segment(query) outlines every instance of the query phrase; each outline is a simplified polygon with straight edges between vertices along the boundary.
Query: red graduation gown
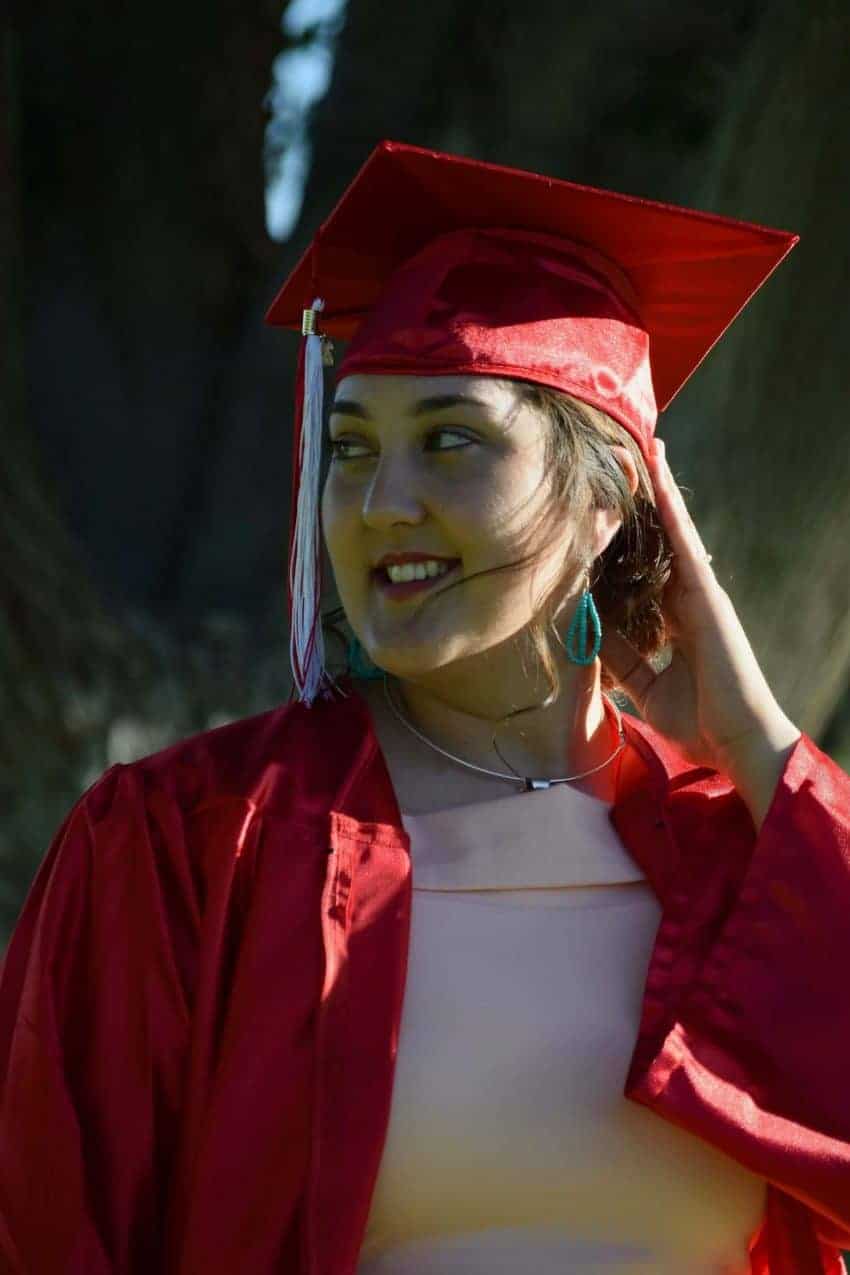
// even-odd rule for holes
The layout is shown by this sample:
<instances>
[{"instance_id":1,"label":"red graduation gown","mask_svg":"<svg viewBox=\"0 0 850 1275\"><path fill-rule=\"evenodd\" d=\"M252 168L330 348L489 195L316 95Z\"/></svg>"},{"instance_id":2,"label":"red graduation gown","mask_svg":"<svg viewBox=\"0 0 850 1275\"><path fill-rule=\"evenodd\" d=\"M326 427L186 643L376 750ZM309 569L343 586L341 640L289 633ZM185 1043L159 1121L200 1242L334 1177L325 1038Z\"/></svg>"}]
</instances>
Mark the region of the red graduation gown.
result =
<instances>
[{"instance_id":1,"label":"red graduation gown","mask_svg":"<svg viewBox=\"0 0 850 1275\"><path fill-rule=\"evenodd\" d=\"M80 798L61 825L34 880L0 971L0 1273L18 1275L354 1275L387 1128L407 963L411 900L409 842L368 707L355 690L346 698L289 705L194 736L133 764L113 766ZM804 733L789 756L760 832L728 779L692 764L647 724L623 715L629 741L611 821L658 894L663 911L646 977L642 1017L623 1095L713 1144L766 1181L766 1213L751 1243L751 1275L842 1275L840 1248L850 1246L850 780Z\"/></svg>"}]
</instances>

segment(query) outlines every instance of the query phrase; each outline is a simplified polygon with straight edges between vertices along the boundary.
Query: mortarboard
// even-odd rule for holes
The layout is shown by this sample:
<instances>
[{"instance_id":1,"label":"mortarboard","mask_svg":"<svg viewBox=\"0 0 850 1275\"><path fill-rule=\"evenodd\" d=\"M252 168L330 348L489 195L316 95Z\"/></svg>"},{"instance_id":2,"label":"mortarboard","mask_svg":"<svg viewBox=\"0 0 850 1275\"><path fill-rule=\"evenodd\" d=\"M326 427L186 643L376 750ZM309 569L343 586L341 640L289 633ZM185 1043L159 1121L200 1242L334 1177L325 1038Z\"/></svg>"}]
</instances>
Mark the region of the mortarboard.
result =
<instances>
[{"instance_id":1,"label":"mortarboard","mask_svg":"<svg viewBox=\"0 0 850 1275\"><path fill-rule=\"evenodd\" d=\"M336 380L356 372L428 375L470 374L517 378L567 392L618 419L646 454L657 419L750 298L798 241L792 233L386 140L375 148L271 303L264 321L304 333L297 377L289 551L290 650L296 696L307 703L329 691L319 613L321 592L318 493L321 447L323 366L332 336L350 340Z\"/></svg>"}]
</instances>

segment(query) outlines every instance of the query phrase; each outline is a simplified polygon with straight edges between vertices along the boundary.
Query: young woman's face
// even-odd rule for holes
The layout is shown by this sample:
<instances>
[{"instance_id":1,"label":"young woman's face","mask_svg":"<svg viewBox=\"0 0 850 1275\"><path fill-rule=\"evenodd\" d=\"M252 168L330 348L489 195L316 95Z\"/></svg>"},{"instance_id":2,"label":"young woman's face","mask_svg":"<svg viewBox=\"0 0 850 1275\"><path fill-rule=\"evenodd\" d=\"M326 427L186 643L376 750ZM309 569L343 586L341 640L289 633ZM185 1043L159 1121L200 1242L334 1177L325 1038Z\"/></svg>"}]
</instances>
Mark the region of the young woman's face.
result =
<instances>
[{"instance_id":1,"label":"young woman's face","mask_svg":"<svg viewBox=\"0 0 850 1275\"><path fill-rule=\"evenodd\" d=\"M331 459L321 505L323 531L342 606L363 647L378 665L399 676L423 673L486 650L515 636L533 620L540 595L563 573L574 531L566 515L556 533L529 535L548 506L550 481L545 462L545 423L539 414L521 401L516 386L490 377L351 375L338 384L329 424ZM415 552L458 561L450 573L406 597L396 596L376 577L376 564L385 554ZM477 578L477 573L527 555L547 543L538 560L519 569ZM584 578L579 562L563 590L579 592Z\"/></svg>"}]
</instances>

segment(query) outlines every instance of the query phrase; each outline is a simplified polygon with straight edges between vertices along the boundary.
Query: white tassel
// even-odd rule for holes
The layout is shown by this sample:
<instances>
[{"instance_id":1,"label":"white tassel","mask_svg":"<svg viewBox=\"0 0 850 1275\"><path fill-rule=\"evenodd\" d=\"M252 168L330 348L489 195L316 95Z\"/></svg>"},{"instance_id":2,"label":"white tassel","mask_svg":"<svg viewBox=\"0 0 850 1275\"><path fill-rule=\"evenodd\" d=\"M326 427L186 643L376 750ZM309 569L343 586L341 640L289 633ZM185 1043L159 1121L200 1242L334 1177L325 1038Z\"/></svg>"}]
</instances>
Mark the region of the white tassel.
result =
<instances>
[{"instance_id":1,"label":"white tassel","mask_svg":"<svg viewBox=\"0 0 850 1275\"><path fill-rule=\"evenodd\" d=\"M328 694L326 683L337 685L324 669L325 652L320 613L320 550L318 504L323 413L323 353L321 335L312 331L312 321L308 311L305 316L306 344L304 363L305 378L299 456L294 460L300 466L294 544L294 560L291 565L290 580L292 603L290 642L290 660L298 698L309 706L319 693ZM325 307L323 299L315 298L311 309L317 313Z\"/></svg>"}]
</instances>

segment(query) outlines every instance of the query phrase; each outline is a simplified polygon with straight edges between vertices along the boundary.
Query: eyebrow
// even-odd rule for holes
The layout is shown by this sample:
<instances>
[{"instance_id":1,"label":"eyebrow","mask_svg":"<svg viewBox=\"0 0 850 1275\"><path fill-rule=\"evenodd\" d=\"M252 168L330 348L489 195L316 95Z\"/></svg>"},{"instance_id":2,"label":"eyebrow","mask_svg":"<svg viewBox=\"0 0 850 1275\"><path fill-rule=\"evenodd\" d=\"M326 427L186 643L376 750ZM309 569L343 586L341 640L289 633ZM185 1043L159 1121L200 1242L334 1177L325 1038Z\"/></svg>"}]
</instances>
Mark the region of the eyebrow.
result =
<instances>
[{"instance_id":1,"label":"eyebrow","mask_svg":"<svg viewBox=\"0 0 850 1275\"><path fill-rule=\"evenodd\" d=\"M488 402L466 395L450 394L425 398L418 401L409 414L415 417L454 406L470 406L487 408L491 406ZM330 415L341 414L354 416L366 420L371 420L372 416L363 405L353 400L341 399L333 403Z\"/></svg>"}]
</instances>

